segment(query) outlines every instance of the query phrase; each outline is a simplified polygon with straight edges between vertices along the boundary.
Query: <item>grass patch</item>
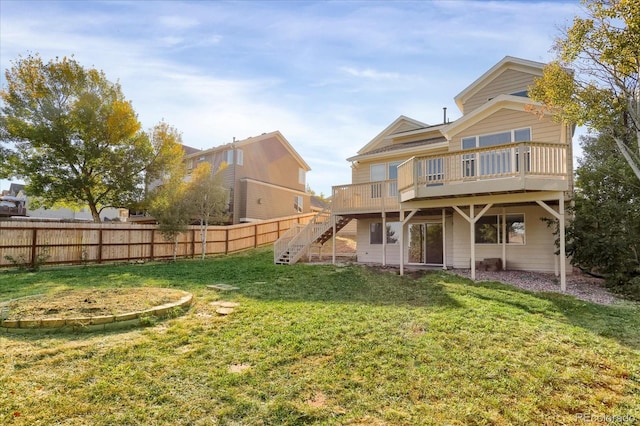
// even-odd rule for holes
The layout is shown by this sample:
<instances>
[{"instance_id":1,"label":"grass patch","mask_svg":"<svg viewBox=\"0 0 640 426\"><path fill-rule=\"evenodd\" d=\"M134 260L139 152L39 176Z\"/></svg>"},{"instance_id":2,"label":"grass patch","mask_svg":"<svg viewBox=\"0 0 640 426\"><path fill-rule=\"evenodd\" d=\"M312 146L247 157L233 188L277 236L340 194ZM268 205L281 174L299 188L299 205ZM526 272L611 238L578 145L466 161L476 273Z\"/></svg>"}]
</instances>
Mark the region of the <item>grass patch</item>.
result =
<instances>
[{"instance_id":1,"label":"grass patch","mask_svg":"<svg viewBox=\"0 0 640 426\"><path fill-rule=\"evenodd\" d=\"M46 270L35 273L0 273L0 301L63 289L154 286L178 288L195 294L195 304L184 316L149 324L148 328L96 334L0 335L0 424L62 423L67 424L229 424L583 424L583 414L640 417L640 311L637 305L599 306L556 294L532 294L498 283L476 283L438 271L417 279L382 273L358 266L308 265L280 266L272 264L272 251L263 249L204 261ZM222 299L241 303L230 316L218 316L211 302ZM240 289L232 292L213 291L204 286L224 282Z\"/></svg>"}]
</instances>

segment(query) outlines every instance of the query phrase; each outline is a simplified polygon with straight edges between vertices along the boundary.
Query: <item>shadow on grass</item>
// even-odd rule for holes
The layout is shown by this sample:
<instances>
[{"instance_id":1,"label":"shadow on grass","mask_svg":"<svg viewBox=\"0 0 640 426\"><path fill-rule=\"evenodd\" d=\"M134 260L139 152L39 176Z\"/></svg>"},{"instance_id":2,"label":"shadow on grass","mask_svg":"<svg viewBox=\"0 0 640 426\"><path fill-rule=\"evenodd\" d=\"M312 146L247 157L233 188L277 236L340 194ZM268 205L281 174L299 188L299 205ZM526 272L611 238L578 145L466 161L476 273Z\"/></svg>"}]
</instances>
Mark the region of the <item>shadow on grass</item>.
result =
<instances>
[{"instance_id":1,"label":"shadow on grass","mask_svg":"<svg viewBox=\"0 0 640 426\"><path fill-rule=\"evenodd\" d=\"M228 256L204 260L184 260L174 263L152 263L140 265L118 265L49 269L28 273L0 273L0 301L64 288L153 286L176 288L194 292L204 290L206 285L224 283L239 287L237 295L261 301L283 301L405 306L414 307L464 308L464 297L472 297L496 303L509 309L496 311L496 315L516 315L520 312L566 321L601 336L611 338L633 349L640 349L640 318L638 306L605 306L584 302L569 296L549 293L531 293L505 284L494 282L474 283L470 280L439 271L433 271L421 277L403 276L357 265L348 266L299 264L288 266L274 265L272 252L268 247Z\"/></svg>"},{"instance_id":2,"label":"shadow on grass","mask_svg":"<svg viewBox=\"0 0 640 426\"><path fill-rule=\"evenodd\" d=\"M479 299L504 305L525 313L535 315L540 315L558 320L563 320L572 325L579 327L599 336L612 339L625 346L636 350L640 349L640 306L632 303L621 305L602 305L580 300L572 296L552 292L534 293L503 283L493 281L476 283L466 278L468 286L468 292Z\"/></svg>"}]
</instances>

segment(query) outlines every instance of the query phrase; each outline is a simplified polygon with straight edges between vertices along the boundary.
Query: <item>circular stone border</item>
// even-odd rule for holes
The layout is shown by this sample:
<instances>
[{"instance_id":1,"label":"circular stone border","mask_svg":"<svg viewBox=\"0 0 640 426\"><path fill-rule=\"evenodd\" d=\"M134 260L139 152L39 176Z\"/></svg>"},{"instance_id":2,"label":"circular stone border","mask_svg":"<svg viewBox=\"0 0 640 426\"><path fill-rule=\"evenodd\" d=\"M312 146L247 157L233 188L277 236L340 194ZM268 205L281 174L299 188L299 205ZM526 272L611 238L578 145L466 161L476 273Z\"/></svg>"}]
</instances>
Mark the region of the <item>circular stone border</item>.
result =
<instances>
[{"instance_id":1,"label":"circular stone border","mask_svg":"<svg viewBox=\"0 0 640 426\"><path fill-rule=\"evenodd\" d=\"M60 318L5 320L0 315L0 332L12 333L27 332L58 331L63 332L89 332L132 327L138 325L151 316L158 318L168 317L174 309L190 306L193 302L193 294L183 291L184 296L177 301L160 305L144 310L112 315L103 315L90 317ZM0 309L9 303L23 298L11 300L0 304ZM40 296L40 295L24 297L29 298Z\"/></svg>"}]
</instances>

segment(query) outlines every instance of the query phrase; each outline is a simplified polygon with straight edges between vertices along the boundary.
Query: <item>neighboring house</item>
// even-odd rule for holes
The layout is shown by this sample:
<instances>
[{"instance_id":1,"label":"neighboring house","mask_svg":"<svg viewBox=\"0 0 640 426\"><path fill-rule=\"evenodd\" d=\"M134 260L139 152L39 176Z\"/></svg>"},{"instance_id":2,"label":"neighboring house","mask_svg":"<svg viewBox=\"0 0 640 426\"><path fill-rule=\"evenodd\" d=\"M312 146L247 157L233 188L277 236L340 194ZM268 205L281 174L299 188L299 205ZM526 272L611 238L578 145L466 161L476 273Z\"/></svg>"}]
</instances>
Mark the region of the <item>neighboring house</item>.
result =
<instances>
[{"instance_id":1,"label":"neighboring house","mask_svg":"<svg viewBox=\"0 0 640 426\"><path fill-rule=\"evenodd\" d=\"M24 185L12 183L9 190L3 190L0 194L0 217L25 216L27 215L26 204L26 198L23 192Z\"/></svg>"},{"instance_id":2,"label":"neighboring house","mask_svg":"<svg viewBox=\"0 0 640 426\"><path fill-rule=\"evenodd\" d=\"M195 169L200 162L209 162L215 174L224 163L227 167L222 170L224 186L230 190L230 205L229 210L233 224L263 220L311 212L310 194L306 193L306 173L311 169L279 131L275 131L205 150L188 153L184 156L188 171Z\"/></svg>"},{"instance_id":3,"label":"neighboring house","mask_svg":"<svg viewBox=\"0 0 640 426\"><path fill-rule=\"evenodd\" d=\"M31 219L58 220L74 220L91 221L93 220L89 207L76 210L65 208L42 208L34 209L30 208L29 198L24 190L24 185L12 183L7 194L0 195L0 216L18 216L27 217ZM100 212L100 216L103 221L115 220L122 221L127 221L128 209L106 208ZM9 208L9 202L16 204L17 208Z\"/></svg>"},{"instance_id":4,"label":"neighboring house","mask_svg":"<svg viewBox=\"0 0 640 426\"><path fill-rule=\"evenodd\" d=\"M547 116L541 118L525 109L534 102L527 97L527 92L535 77L541 76L544 64L512 57L505 57L454 98L463 116L453 122L431 125L403 116L398 118L348 160L352 163L352 183L333 187L331 219L326 225L339 224L318 236L313 235L309 238L327 240L326 235L352 219L357 219L357 258L359 262L369 262L400 266L401 274L405 265L426 265L470 269L474 279L476 267L484 267L487 258L506 269L559 273L563 290L568 261L564 255L564 238L560 239L562 257L557 256L553 231L542 218L557 219L564 237L565 203L573 189L572 142L573 125L566 123L557 123ZM275 262L286 263L297 257L292 247L284 248L280 245L275 252Z\"/></svg>"}]
</instances>

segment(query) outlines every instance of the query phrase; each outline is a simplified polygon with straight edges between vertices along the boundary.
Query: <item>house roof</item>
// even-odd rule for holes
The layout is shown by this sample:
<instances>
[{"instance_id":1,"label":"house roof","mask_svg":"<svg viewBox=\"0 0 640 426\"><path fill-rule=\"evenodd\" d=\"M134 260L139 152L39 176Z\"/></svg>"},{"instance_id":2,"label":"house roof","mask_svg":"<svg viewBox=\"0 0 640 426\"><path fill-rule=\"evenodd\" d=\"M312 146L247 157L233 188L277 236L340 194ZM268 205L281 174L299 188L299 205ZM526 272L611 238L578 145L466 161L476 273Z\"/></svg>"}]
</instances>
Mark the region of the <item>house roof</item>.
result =
<instances>
[{"instance_id":1,"label":"house roof","mask_svg":"<svg viewBox=\"0 0 640 426\"><path fill-rule=\"evenodd\" d=\"M185 155L186 158L213 153L218 151L222 151L230 149L233 147L242 147L256 143L272 138L276 138L296 160L305 171L309 171L311 170L310 166L306 163L293 147L281 133L282 132L276 130L272 132L262 134L258 136L252 137L218 146L209 149L196 151L196 152Z\"/></svg>"},{"instance_id":2,"label":"house roof","mask_svg":"<svg viewBox=\"0 0 640 426\"><path fill-rule=\"evenodd\" d=\"M373 150L378 148L385 141L388 136L398 132L398 131L404 124L414 128L412 130L429 127L429 125L414 119L401 115L375 137L366 145L356 153L360 155L366 154Z\"/></svg>"},{"instance_id":3,"label":"house roof","mask_svg":"<svg viewBox=\"0 0 640 426\"><path fill-rule=\"evenodd\" d=\"M186 145L182 144L182 147L185 153L185 155L193 154L201 151L200 149L191 147Z\"/></svg>"},{"instance_id":4,"label":"house roof","mask_svg":"<svg viewBox=\"0 0 640 426\"><path fill-rule=\"evenodd\" d=\"M321 211L330 205L318 197L314 195L313 194L310 198L310 202L311 206L312 209Z\"/></svg>"},{"instance_id":5,"label":"house roof","mask_svg":"<svg viewBox=\"0 0 640 426\"><path fill-rule=\"evenodd\" d=\"M509 109L519 111L524 111L526 105L536 105L540 104L531 100L531 99L515 95L508 95L502 94L492 99L476 109L448 125L443 131L446 137L450 139L452 134L456 133L482 120L501 109Z\"/></svg>"},{"instance_id":6,"label":"house roof","mask_svg":"<svg viewBox=\"0 0 640 426\"><path fill-rule=\"evenodd\" d=\"M403 143L398 143L386 146L373 150L369 151L364 154L354 156L347 159L347 161L354 161L384 156L392 155L397 153L398 155L410 153L414 150L419 150L426 146L435 145L439 143L446 143L447 139L443 136L439 137Z\"/></svg>"},{"instance_id":7,"label":"house roof","mask_svg":"<svg viewBox=\"0 0 640 426\"><path fill-rule=\"evenodd\" d=\"M25 184L21 184L11 183L10 186L9 191L9 195L16 196L22 191L24 191Z\"/></svg>"},{"instance_id":8,"label":"house roof","mask_svg":"<svg viewBox=\"0 0 640 426\"><path fill-rule=\"evenodd\" d=\"M464 114L463 106L466 101L476 93L496 78L501 73L508 69L521 70L533 74L542 75L542 69L547 64L506 55L503 59L483 74L461 92L453 98L460 110Z\"/></svg>"}]
</instances>

